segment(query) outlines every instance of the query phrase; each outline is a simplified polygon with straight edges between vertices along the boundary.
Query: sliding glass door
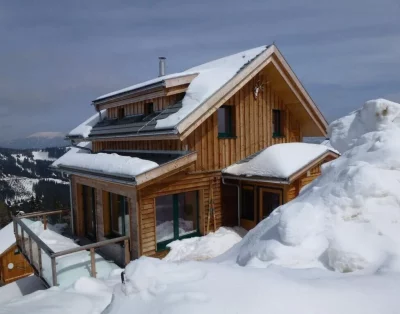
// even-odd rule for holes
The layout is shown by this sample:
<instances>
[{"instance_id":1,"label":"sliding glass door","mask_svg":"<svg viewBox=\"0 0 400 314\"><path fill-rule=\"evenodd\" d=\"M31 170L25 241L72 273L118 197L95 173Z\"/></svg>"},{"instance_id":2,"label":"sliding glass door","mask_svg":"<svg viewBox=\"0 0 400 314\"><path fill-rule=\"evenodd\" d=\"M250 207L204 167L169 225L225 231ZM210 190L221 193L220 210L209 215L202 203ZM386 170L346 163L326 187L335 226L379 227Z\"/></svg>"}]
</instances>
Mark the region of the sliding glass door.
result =
<instances>
[{"instance_id":1,"label":"sliding glass door","mask_svg":"<svg viewBox=\"0 0 400 314\"><path fill-rule=\"evenodd\" d=\"M156 227L157 249L160 250L165 249L166 245L172 241L175 240L198 235L199 231L198 218L198 202L199 200L198 191L192 191L188 192L161 196L156 198Z\"/></svg>"},{"instance_id":2,"label":"sliding glass door","mask_svg":"<svg viewBox=\"0 0 400 314\"><path fill-rule=\"evenodd\" d=\"M82 194L83 208L84 216L85 236L88 238L96 242L96 218L95 193L95 189L91 187L83 185L82 188Z\"/></svg>"}]
</instances>

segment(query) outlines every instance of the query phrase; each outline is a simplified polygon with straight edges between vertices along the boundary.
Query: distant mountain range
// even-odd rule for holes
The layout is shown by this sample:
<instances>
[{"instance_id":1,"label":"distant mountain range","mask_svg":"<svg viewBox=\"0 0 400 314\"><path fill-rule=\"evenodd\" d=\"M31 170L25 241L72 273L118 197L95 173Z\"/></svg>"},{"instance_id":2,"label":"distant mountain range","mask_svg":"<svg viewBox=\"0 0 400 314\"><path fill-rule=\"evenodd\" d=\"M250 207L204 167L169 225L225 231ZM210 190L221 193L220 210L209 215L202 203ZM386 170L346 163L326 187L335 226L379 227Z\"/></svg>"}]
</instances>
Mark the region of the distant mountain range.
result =
<instances>
[{"instance_id":1,"label":"distant mountain range","mask_svg":"<svg viewBox=\"0 0 400 314\"><path fill-rule=\"evenodd\" d=\"M16 139L8 141L0 141L0 147L15 149L41 149L49 147L61 147L66 146L70 143L64 140L65 134L58 132L38 132L28 136L28 137Z\"/></svg>"},{"instance_id":2,"label":"distant mountain range","mask_svg":"<svg viewBox=\"0 0 400 314\"><path fill-rule=\"evenodd\" d=\"M0 148L0 201L11 207L28 212L32 210L32 199L36 199L36 203L40 202L44 209L53 209L59 206L63 205L67 208L69 201L69 195L68 180L59 173L54 171L49 167L52 162L64 154L68 149L64 147L53 147L55 148L37 149L26 149L22 150L5 148Z\"/></svg>"}]
</instances>

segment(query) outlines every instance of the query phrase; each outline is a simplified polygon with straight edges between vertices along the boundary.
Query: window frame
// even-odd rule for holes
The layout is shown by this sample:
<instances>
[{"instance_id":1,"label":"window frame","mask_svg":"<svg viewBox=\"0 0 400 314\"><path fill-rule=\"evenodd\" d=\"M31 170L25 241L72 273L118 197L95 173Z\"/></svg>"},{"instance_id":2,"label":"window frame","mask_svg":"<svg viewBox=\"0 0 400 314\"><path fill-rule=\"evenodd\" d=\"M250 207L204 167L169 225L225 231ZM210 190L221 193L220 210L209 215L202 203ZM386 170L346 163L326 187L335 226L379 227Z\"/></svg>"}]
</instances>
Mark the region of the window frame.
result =
<instances>
[{"instance_id":1,"label":"window frame","mask_svg":"<svg viewBox=\"0 0 400 314\"><path fill-rule=\"evenodd\" d=\"M126 213L127 211L129 216L129 202L127 197L122 195L110 192L108 192L109 209L110 229L109 233L108 233L107 237L110 238L120 237L128 235L129 237L129 234L127 234L125 217L126 219ZM123 215L121 215L121 219L122 229L123 233L121 234L113 230L113 202L112 195L116 195L118 198L118 202L123 202ZM120 212L121 208L118 208L118 213L121 214Z\"/></svg>"},{"instance_id":2,"label":"window frame","mask_svg":"<svg viewBox=\"0 0 400 314\"><path fill-rule=\"evenodd\" d=\"M157 252L166 250L168 244L174 241L188 238L201 236L200 231L200 190L193 190L191 191L184 191L186 192L172 194L173 198L173 218L174 238L166 240L161 242L157 242L157 231L156 234L156 250ZM183 194L189 192L196 192L196 205L197 211L196 215L197 223L197 229L191 233L179 236L179 208L178 195ZM157 215L157 211L156 198L155 199L155 215ZM156 227L157 229L157 224Z\"/></svg>"},{"instance_id":3,"label":"window frame","mask_svg":"<svg viewBox=\"0 0 400 314\"><path fill-rule=\"evenodd\" d=\"M279 109L273 109L272 112L272 132L273 138L284 137L284 128L283 130L284 122L283 118L284 116L283 111Z\"/></svg>"},{"instance_id":4,"label":"window frame","mask_svg":"<svg viewBox=\"0 0 400 314\"><path fill-rule=\"evenodd\" d=\"M219 110L223 109L226 110L228 117L224 116L225 120L227 117L227 121L225 121L227 130L226 132L219 132L219 129L218 132L218 138L222 139L231 138L236 138L235 131L235 125L234 116L235 118L234 110L234 106L232 105L224 105L217 109L217 117L218 129L219 127Z\"/></svg>"}]
</instances>

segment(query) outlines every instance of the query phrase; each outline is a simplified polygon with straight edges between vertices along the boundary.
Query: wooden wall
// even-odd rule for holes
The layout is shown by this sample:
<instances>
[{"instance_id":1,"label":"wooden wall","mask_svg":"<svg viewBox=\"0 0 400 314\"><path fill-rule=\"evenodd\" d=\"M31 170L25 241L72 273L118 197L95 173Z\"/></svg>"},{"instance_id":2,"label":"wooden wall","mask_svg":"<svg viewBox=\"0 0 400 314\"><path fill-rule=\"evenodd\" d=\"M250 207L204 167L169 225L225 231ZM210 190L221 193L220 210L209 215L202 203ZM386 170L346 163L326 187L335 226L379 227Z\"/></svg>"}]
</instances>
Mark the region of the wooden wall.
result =
<instances>
[{"instance_id":1,"label":"wooden wall","mask_svg":"<svg viewBox=\"0 0 400 314\"><path fill-rule=\"evenodd\" d=\"M210 117L182 142L178 140L142 141L114 141L102 142L98 141L93 143L93 148L95 152L105 149L158 150L183 150L187 148L191 151L198 151L198 158L194 170L198 172L203 171L218 170L226 167L256 152L273 144L291 142L299 142L302 137L299 123L286 107L282 98L265 79L264 86L257 99L254 98L253 91L257 83L264 80L260 74L254 78L225 103L234 107L235 133L236 137L227 139L218 138L218 130L217 111ZM272 109L282 109L284 125L283 126L284 136L276 138L272 137Z\"/></svg>"},{"instance_id":2,"label":"wooden wall","mask_svg":"<svg viewBox=\"0 0 400 314\"><path fill-rule=\"evenodd\" d=\"M136 188L133 186L119 184L77 176L72 176L72 181L74 222L75 234L79 236L84 236L84 218L82 198L82 185L90 186L96 189L95 194L96 222L96 229L97 241L101 241L106 239L105 234L104 216L103 207L107 200L104 196L104 192L109 192L128 197L130 218L130 233L131 257L134 258L138 257L139 251L139 233Z\"/></svg>"},{"instance_id":3,"label":"wooden wall","mask_svg":"<svg viewBox=\"0 0 400 314\"><path fill-rule=\"evenodd\" d=\"M17 280L24 277L28 276L33 273L33 269L28 262L21 253L15 254L17 248L16 244L6 251L0 256L0 283L6 284ZM13 269L9 269L8 266L11 262L14 266Z\"/></svg>"},{"instance_id":4,"label":"wooden wall","mask_svg":"<svg viewBox=\"0 0 400 314\"><path fill-rule=\"evenodd\" d=\"M161 254L156 249L156 221L155 198L159 196L198 190L199 192L199 225L201 234L205 234L208 216L210 189L210 183L213 182L213 190L217 229L221 226L221 222L223 218L221 210L221 181L219 172L204 174L190 174L183 172L165 179L158 183L138 191L140 212L140 216L141 254L151 256L158 256ZM211 218L210 231L213 231L213 221Z\"/></svg>"},{"instance_id":5,"label":"wooden wall","mask_svg":"<svg viewBox=\"0 0 400 314\"><path fill-rule=\"evenodd\" d=\"M124 108L125 115L144 114L144 105L147 103L153 103L153 107L154 111L160 111L167 108L167 107L175 104L180 96L177 94L175 95L167 96L150 99L133 103L118 107L112 108L107 109L107 118L117 118L118 114L118 108Z\"/></svg>"}]
</instances>

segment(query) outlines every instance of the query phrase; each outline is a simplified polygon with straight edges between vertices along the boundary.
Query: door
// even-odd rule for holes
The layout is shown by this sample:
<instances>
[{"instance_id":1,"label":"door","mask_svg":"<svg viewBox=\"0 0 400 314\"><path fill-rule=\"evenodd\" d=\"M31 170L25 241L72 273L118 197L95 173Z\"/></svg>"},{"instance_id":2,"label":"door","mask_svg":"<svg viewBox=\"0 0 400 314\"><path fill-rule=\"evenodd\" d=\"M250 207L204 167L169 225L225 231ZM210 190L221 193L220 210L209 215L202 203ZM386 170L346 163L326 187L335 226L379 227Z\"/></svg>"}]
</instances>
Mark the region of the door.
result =
<instances>
[{"instance_id":1,"label":"door","mask_svg":"<svg viewBox=\"0 0 400 314\"><path fill-rule=\"evenodd\" d=\"M256 207L255 196L255 188L252 186L243 185L241 191L241 215L240 224L244 229L249 230L255 227L258 222Z\"/></svg>"},{"instance_id":2,"label":"door","mask_svg":"<svg viewBox=\"0 0 400 314\"><path fill-rule=\"evenodd\" d=\"M84 221L85 229L85 236L90 239L96 241L96 223L95 200L95 189L91 187L87 186L82 186L83 200Z\"/></svg>"},{"instance_id":3,"label":"door","mask_svg":"<svg viewBox=\"0 0 400 314\"><path fill-rule=\"evenodd\" d=\"M259 217L260 221L264 219L270 215L274 209L275 209L281 205L282 205L282 193L280 190L276 190L267 188L260 188L259 199L259 209L260 207Z\"/></svg>"}]
</instances>

